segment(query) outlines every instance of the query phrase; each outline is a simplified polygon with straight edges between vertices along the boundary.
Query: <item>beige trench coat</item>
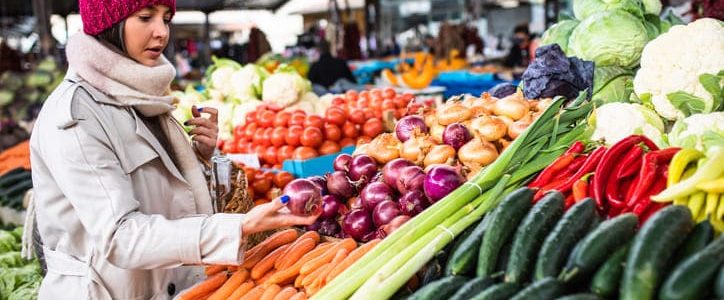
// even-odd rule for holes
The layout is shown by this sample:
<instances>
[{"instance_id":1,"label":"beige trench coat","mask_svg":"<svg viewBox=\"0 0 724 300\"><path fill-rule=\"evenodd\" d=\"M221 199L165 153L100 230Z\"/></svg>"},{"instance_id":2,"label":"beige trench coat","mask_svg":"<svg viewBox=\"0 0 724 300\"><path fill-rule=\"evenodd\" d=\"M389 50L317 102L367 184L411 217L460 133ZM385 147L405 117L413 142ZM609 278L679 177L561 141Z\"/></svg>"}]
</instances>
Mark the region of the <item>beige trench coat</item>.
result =
<instances>
[{"instance_id":1,"label":"beige trench coat","mask_svg":"<svg viewBox=\"0 0 724 300\"><path fill-rule=\"evenodd\" d=\"M31 138L31 159L37 222L47 261L48 271L40 287L39 299L168 299L200 279L200 268L188 266L204 264L238 264L243 257L241 233L242 215L218 214L197 211L190 187L161 145L133 109L113 105L106 96L81 80L68 78L54 92L45 103L36 123Z\"/></svg>"}]
</instances>

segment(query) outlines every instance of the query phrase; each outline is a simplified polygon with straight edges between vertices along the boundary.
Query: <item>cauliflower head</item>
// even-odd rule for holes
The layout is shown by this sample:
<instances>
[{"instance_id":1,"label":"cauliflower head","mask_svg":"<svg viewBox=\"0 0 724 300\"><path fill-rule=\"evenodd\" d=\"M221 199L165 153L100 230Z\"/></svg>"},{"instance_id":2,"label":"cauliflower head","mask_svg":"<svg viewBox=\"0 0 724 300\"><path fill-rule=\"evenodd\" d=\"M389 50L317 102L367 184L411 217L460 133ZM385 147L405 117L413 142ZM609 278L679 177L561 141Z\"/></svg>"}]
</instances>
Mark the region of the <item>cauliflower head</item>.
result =
<instances>
[{"instance_id":1,"label":"cauliflower head","mask_svg":"<svg viewBox=\"0 0 724 300\"><path fill-rule=\"evenodd\" d=\"M262 94L262 83L268 76L268 72L261 67L254 64L247 64L247 65L231 74L230 79L229 95L238 101L243 102L251 100L257 100L261 98Z\"/></svg>"},{"instance_id":2,"label":"cauliflower head","mask_svg":"<svg viewBox=\"0 0 724 300\"><path fill-rule=\"evenodd\" d=\"M696 113L706 113L718 110L722 104L722 84L724 80L724 24L715 19L703 18L686 25L673 26L665 33L648 43L643 50L640 63L641 67L634 79L634 91L644 103L650 102L658 114L669 120L677 120Z\"/></svg>"},{"instance_id":3,"label":"cauliflower head","mask_svg":"<svg viewBox=\"0 0 724 300\"><path fill-rule=\"evenodd\" d=\"M668 136L668 140L672 146L678 146L684 148L696 149L704 153L709 149L716 146L724 146L724 112L716 112L707 114L696 114L686 118L678 120L672 128Z\"/></svg>"},{"instance_id":4,"label":"cauliflower head","mask_svg":"<svg viewBox=\"0 0 724 300\"><path fill-rule=\"evenodd\" d=\"M263 82L262 91L262 100L266 103L279 106L283 108L287 107L301 99L305 94L311 90L311 85L308 80L307 80L300 75L291 66L283 65L278 68L276 72L270 76Z\"/></svg>"},{"instance_id":5,"label":"cauliflower head","mask_svg":"<svg viewBox=\"0 0 724 300\"><path fill-rule=\"evenodd\" d=\"M596 126L591 139L596 140L603 139L607 145L612 145L632 134L642 134L649 138L660 146L665 146L663 138L664 129L664 124L660 117L653 111L640 104L624 103L615 102L606 104L596 109L591 119L591 123Z\"/></svg>"}]
</instances>

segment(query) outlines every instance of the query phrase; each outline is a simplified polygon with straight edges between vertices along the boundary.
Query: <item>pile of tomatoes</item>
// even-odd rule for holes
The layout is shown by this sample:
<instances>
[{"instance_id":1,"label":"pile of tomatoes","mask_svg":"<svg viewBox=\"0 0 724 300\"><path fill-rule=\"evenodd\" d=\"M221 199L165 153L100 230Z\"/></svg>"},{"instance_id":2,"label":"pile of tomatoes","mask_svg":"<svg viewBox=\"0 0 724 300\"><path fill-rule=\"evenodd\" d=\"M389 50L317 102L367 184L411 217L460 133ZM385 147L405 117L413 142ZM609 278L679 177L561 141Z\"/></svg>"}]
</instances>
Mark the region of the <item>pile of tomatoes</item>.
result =
<instances>
[{"instance_id":1,"label":"pile of tomatoes","mask_svg":"<svg viewBox=\"0 0 724 300\"><path fill-rule=\"evenodd\" d=\"M289 111L262 105L245 116L245 125L236 126L233 133L233 140L224 142L222 151L226 153L240 153L257 154L263 166L271 168L280 168L283 161L288 159L303 160L339 152L343 147L369 141L385 131L382 115L391 114L397 119L411 112L414 96L410 94L397 94L392 88L382 90L378 89L359 92L351 90L333 99L330 107L326 110L324 115L309 114L302 110Z\"/></svg>"},{"instance_id":2,"label":"pile of tomatoes","mask_svg":"<svg viewBox=\"0 0 724 300\"><path fill-rule=\"evenodd\" d=\"M240 166L244 171L248 185L247 191L250 198L254 200L255 205L267 203L279 196L286 185L294 179L294 176L290 173L285 171L273 172L266 170L262 170L246 166Z\"/></svg>"}]
</instances>

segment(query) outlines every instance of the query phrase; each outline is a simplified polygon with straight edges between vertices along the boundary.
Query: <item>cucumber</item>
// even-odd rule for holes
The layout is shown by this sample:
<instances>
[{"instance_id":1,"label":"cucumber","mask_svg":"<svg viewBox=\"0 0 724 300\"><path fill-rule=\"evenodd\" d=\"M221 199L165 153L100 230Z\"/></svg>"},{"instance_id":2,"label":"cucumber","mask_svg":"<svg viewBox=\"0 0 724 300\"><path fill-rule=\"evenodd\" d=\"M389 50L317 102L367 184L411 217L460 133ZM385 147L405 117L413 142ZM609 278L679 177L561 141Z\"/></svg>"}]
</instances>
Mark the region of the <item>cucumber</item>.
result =
<instances>
[{"instance_id":1,"label":"cucumber","mask_svg":"<svg viewBox=\"0 0 724 300\"><path fill-rule=\"evenodd\" d=\"M12 186L7 189L0 191L0 197L4 197L11 198L18 195L19 194L23 194L28 190L32 188L33 184L32 179L26 179L24 180L16 183Z\"/></svg>"},{"instance_id":2,"label":"cucumber","mask_svg":"<svg viewBox=\"0 0 724 300\"><path fill-rule=\"evenodd\" d=\"M436 281L430 283L426 285L407 298L409 300L421 300L442 299L446 299L451 296L463 285L470 279L460 276L447 276L449 277L444 277Z\"/></svg>"},{"instance_id":3,"label":"cucumber","mask_svg":"<svg viewBox=\"0 0 724 300\"><path fill-rule=\"evenodd\" d=\"M477 226L473 227L468 236L462 239L462 242L456 247L454 247L446 266L446 275L467 275L473 273L477 262L476 260L480 245L490 219L490 214L487 214Z\"/></svg>"},{"instance_id":4,"label":"cucumber","mask_svg":"<svg viewBox=\"0 0 724 300\"><path fill-rule=\"evenodd\" d=\"M630 212L605 221L581 240L569 258L566 266L561 273L559 278L566 282L578 281L588 276L605 262L609 255L626 243L634 236L636 227L638 222L638 217Z\"/></svg>"},{"instance_id":5,"label":"cucumber","mask_svg":"<svg viewBox=\"0 0 724 300\"><path fill-rule=\"evenodd\" d=\"M499 283L488 288L474 297L470 298L470 300L505 300L509 299L520 291L521 287L520 285L513 283Z\"/></svg>"},{"instance_id":6,"label":"cucumber","mask_svg":"<svg viewBox=\"0 0 724 300\"><path fill-rule=\"evenodd\" d=\"M592 292L602 297L609 298L613 297L617 294L620 283L625 261L630 247L630 243L621 247L609 258L606 261L595 274L591 282L590 289Z\"/></svg>"},{"instance_id":7,"label":"cucumber","mask_svg":"<svg viewBox=\"0 0 724 300\"><path fill-rule=\"evenodd\" d=\"M706 299L719 270L724 262L724 238L720 237L706 247L706 248L685 260L675 268L664 282L660 291L659 299L666 300L693 299Z\"/></svg>"},{"instance_id":8,"label":"cucumber","mask_svg":"<svg viewBox=\"0 0 724 300\"><path fill-rule=\"evenodd\" d=\"M682 246L677 250L674 261L676 266L677 265L706 247L709 242L714 238L714 230L708 218L695 226L687 237Z\"/></svg>"},{"instance_id":9,"label":"cucumber","mask_svg":"<svg viewBox=\"0 0 724 300\"><path fill-rule=\"evenodd\" d=\"M537 259L534 274L534 280L539 280L549 276L553 277L558 276L573 248L586 234L590 230L596 215L596 208L593 199L589 198L572 205L545 240Z\"/></svg>"},{"instance_id":10,"label":"cucumber","mask_svg":"<svg viewBox=\"0 0 724 300\"><path fill-rule=\"evenodd\" d=\"M563 214L564 210L564 195L557 191L553 191L546 194L530 211L523 220L521 224L518 228L514 237L509 259L505 274L505 282L510 282L521 283L528 282L531 277L531 273L535 266L535 260L542 244L552 229Z\"/></svg>"},{"instance_id":11,"label":"cucumber","mask_svg":"<svg viewBox=\"0 0 724 300\"><path fill-rule=\"evenodd\" d=\"M682 243L694 225L691 213L687 207L678 205L672 205L664 208L655 214L641 227L640 231L634 239L624 269L620 298L624 300L645 300L654 298L665 273L669 262L673 257L676 250Z\"/></svg>"},{"instance_id":12,"label":"cucumber","mask_svg":"<svg viewBox=\"0 0 724 300\"><path fill-rule=\"evenodd\" d=\"M724 299L724 265L721 265L719 269L715 284L714 285L714 292L717 298L722 299Z\"/></svg>"},{"instance_id":13,"label":"cucumber","mask_svg":"<svg viewBox=\"0 0 724 300\"><path fill-rule=\"evenodd\" d=\"M581 293L577 294L574 294L561 297L556 299L557 300L602 300L606 299L595 294L589 293Z\"/></svg>"},{"instance_id":14,"label":"cucumber","mask_svg":"<svg viewBox=\"0 0 724 300\"><path fill-rule=\"evenodd\" d=\"M512 245L512 241L509 241L502 247L499 253L497 260L494 274L490 276L497 277L504 277L505 273L511 254Z\"/></svg>"},{"instance_id":15,"label":"cucumber","mask_svg":"<svg viewBox=\"0 0 724 300\"><path fill-rule=\"evenodd\" d=\"M444 274L443 263L447 259L447 255L446 255L448 247L446 247L427 263L420 272L421 284L419 285L424 286L441 278Z\"/></svg>"},{"instance_id":16,"label":"cucumber","mask_svg":"<svg viewBox=\"0 0 724 300\"><path fill-rule=\"evenodd\" d=\"M10 187L19 181L28 179L32 176L30 172L22 168L16 168L6 173L0 177L0 187L6 188Z\"/></svg>"},{"instance_id":17,"label":"cucumber","mask_svg":"<svg viewBox=\"0 0 724 300\"><path fill-rule=\"evenodd\" d=\"M527 187L523 187L513 192L507 196L491 214L489 226L481 244L476 271L477 277L489 277L494 271L500 250L512 237L520 222L531 207L531 203L533 196L533 190Z\"/></svg>"},{"instance_id":18,"label":"cucumber","mask_svg":"<svg viewBox=\"0 0 724 300\"><path fill-rule=\"evenodd\" d=\"M528 286L510 299L513 300L527 300L531 299L542 300L548 300L557 298L565 293L564 283L552 277L547 277L537 281Z\"/></svg>"},{"instance_id":19,"label":"cucumber","mask_svg":"<svg viewBox=\"0 0 724 300\"><path fill-rule=\"evenodd\" d=\"M491 278L476 278L469 281L458 290L449 300L467 300L480 293L486 289L494 284L496 282Z\"/></svg>"}]
</instances>

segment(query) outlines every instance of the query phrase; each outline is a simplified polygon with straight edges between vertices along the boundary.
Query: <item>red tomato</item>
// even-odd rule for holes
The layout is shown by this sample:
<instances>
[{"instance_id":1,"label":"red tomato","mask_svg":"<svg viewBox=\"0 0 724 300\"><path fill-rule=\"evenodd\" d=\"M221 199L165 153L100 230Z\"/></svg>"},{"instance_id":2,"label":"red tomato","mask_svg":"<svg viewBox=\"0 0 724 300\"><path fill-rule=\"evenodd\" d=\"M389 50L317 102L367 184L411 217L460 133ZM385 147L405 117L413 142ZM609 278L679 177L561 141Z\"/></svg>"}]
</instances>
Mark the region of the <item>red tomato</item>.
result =
<instances>
[{"instance_id":1,"label":"red tomato","mask_svg":"<svg viewBox=\"0 0 724 300\"><path fill-rule=\"evenodd\" d=\"M348 101L357 101L359 97L359 93L355 90L348 90L347 92L346 90L345 96Z\"/></svg>"},{"instance_id":2,"label":"red tomato","mask_svg":"<svg viewBox=\"0 0 724 300\"><path fill-rule=\"evenodd\" d=\"M375 111L371 108L363 108L363 110L365 114L365 118L367 119L374 118L376 116Z\"/></svg>"},{"instance_id":3,"label":"red tomato","mask_svg":"<svg viewBox=\"0 0 724 300\"><path fill-rule=\"evenodd\" d=\"M269 127L271 128L265 128L264 130L262 144L265 146L270 146L271 144L271 140L274 129L274 128Z\"/></svg>"},{"instance_id":4,"label":"red tomato","mask_svg":"<svg viewBox=\"0 0 724 300\"><path fill-rule=\"evenodd\" d=\"M359 98L356 104L356 107L360 109L368 108L370 106L371 102L369 98Z\"/></svg>"},{"instance_id":5,"label":"red tomato","mask_svg":"<svg viewBox=\"0 0 724 300\"><path fill-rule=\"evenodd\" d=\"M238 149L236 144L232 142L225 142L222 148L222 152L227 153L237 153Z\"/></svg>"},{"instance_id":6,"label":"red tomato","mask_svg":"<svg viewBox=\"0 0 724 300\"><path fill-rule=\"evenodd\" d=\"M400 95L397 96L392 99L398 109L407 107L409 103L409 101L402 96Z\"/></svg>"},{"instance_id":7,"label":"red tomato","mask_svg":"<svg viewBox=\"0 0 724 300\"><path fill-rule=\"evenodd\" d=\"M273 164L277 163L277 148L270 146L271 147L267 147L264 153L263 158L264 161L269 164Z\"/></svg>"},{"instance_id":8,"label":"red tomato","mask_svg":"<svg viewBox=\"0 0 724 300\"><path fill-rule=\"evenodd\" d=\"M305 113L307 112L301 109L294 109L296 110L292 111L292 114L299 113L297 114L302 114L306 116L307 113Z\"/></svg>"},{"instance_id":9,"label":"red tomato","mask_svg":"<svg viewBox=\"0 0 724 300\"><path fill-rule=\"evenodd\" d=\"M341 140L340 141L339 143L341 147L343 147L352 146L356 144L356 142L354 139L350 138L345 138Z\"/></svg>"},{"instance_id":10,"label":"red tomato","mask_svg":"<svg viewBox=\"0 0 724 300\"><path fill-rule=\"evenodd\" d=\"M376 88L370 90L370 96L373 97L382 97L382 91L380 89Z\"/></svg>"},{"instance_id":11,"label":"red tomato","mask_svg":"<svg viewBox=\"0 0 724 300\"><path fill-rule=\"evenodd\" d=\"M252 142L256 145L261 145L264 138L264 128L257 128L254 133L252 138Z\"/></svg>"},{"instance_id":12,"label":"red tomato","mask_svg":"<svg viewBox=\"0 0 724 300\"><path fill-rule=\"evenodd\" d=\"M297 112L293 112L290 119L288 122L289 125L298 125L302 126L304 123L306 118L306 114Z\"/></svg>"},{"instance_id":13,"label":"red tomato","mask_svg":"<svg viewBox=\"0 0 724 300\"><path fill-rule=\"evenodd\" d=\"M276 114L276 118L274 119L273 126L276 127L286 127L291 117L292 113L285 111Z\"/></svg>"},{"instance_id":14,"label":"red tomato","mask_svg":"<svg viewBox=\"0 0 724 300\"><path fill-rule=\"evenodd\" d=\"M380 97L375 97L370 100L370 107L374 109L379 108L381 107L382 103L385 100Z\"/></svg>"},{"instance_id":15,"label":"red tomato","mask_svg":"<svg viewBox=\"0 0 724 300\"><path fill-rule=\"evenodd\" d=\"M343 136L346 137L355 139L354 138L358 137L359 134L356 125L350 122L346 122L343 126L342 128Z\"/></svg>"},{"instance_id":16,"label":"red tomato","mask_svg":"<svg viewBox=\"0 0 724 300\"><path fill-rule=\"evenodd\" d=\"M262 174L257 174L254 178L253 183L252 181L251 185L255 192L255 194L264 194L271 189L272 185L272 180L271 180L267 178Z\"/></svg>"},{"instance_id":17,"label":"red tomato","mask_svg":"<svg viewBox=\"0 0 724 300\"><path fill-rule=\"evenodd\" d=\"M259 125L266 128L274 126L274 122L276 115L277 114L270 110L264 110L266 111L262 112L260 116L258 121Z\"/></svg>"},{"instance_id":18,"label":"red tomato","mask_svg":"<svg viewBox=\"0 0 724 300\"><path fill-rule=\"evenodd\" d=\"M369 99L370 94L369 91L365 90L360 92L359 91L358 98L362 99L361 98Z\"/></svg>"},{"instance_id":19,"label":"red tomato","mask_svg":"<svg viewBox=\"0 0 724 300\"><path fill-rule=\"evenodd\" d=\"M382 133L384 131L384 127L382 121L376 118L372 118L374 119L369 119L362 127L362 134L365 136L371 137L375 137Z\"/></svg>"},{"instance_id":20,"label":"red tomato","mask_svg":"<svg viewBox=\"0 0 724 300\"><path fill-rule=\"evenodd\" d=\"M285 171L281 171L281 172L276 173L273 180L274 185L278 188L282 189L290 182L294 179L294 176L290 173Z\"/></svg>"},{"instance_id":21,"label":"red tomato","mask_svg":"<svg viewBox=\"0 0 724 300\"><path fill-rule=\"evenodd\" d=\"M244 137L245 126L243 125L238 125L234 127L233 134L234 139L238 140Z\"/></svg>"},{"instance_id":22,"label":"red tomato","mask_svg":"<svg viewBox=\"0 0 724 300\"><path fill-rule=\"evenodd\" d=\"M348 119L352 122L356 124L364 124L367 119L364 112L360 109L355 109L350 112Z\"/></svg>"},{"instance_id":23,"label":"red tomato","mask_svg":"<svg viewBox=\"0 0 724 300\"><path fill-rule=\"evenodd\" d=\"M248 112L245 116L245 120L246 124L255 123L257 118L257 112L255 111L251 111L253 112Z\"/></svg>"},{"instance_id":24,"label":"red tomato","mask_svg":"<svg viewBox=\"0 0 724 300\"><path fill-rule=\"evenodd\" d=\"M346 118L345 112L341 108L335 107L330 107L326 112L325 116L325 120L329 123L335 124L338 125L344 125Z\"/></svg>"},{"instance_id":25,"label":"red tomato","mask_svg":"<svg viewBox=\"0 0 724 300\"><path fill-rule=\"evenodd\" d=\"M282 163L286 160L292 159L295 148L295 147L288 145L284 145L279 148L277 152L277 162Z\"/></svg>"},{"instance_id":26,"label":"red tomato","mask_svg":"<svg viewBox=\"0 0 724 300\"><path fill-rule=\"evenodd\" d=\"M332 124L325 124L324 132L324 136L326 140L335 141L335 142L340 140L342 136L342 132L340 128L336 125Z\"/></svg>"},{"instance_id":27,"label":"red tomato","mask_svg":"<svg viewBox=\"0 0 724 300\"><path fill-rule=\"evenodd\" d=\"M322 131L318 128L314 127L308 127L304 129L304 130L302 135L300 139L300 143L304 146L315 148L320 146L323 141L323 135Z\"/></svg>"},{"instance_id":28,"label":"red tomato","mask_svg":"<svg viewBox=\"0 0 724 300\"><path fill-rule=\"evenodd\" d=\"M344 99L340 97L336 97L332 100L332 104L333 106L342 107L347 105L347 101Z\"/></svg>"},{"instance_id":29,"label":"red tomato","mask_svg":"<svg viewBox=\"0 0 724 300\"><path fill-rule=\"evenodd\" d=\"M285 144L286 143L285 139L287 134L287 128L285 127L277 127L273 129L273 130L271 138L271 144L275 146L275 147L279 147Z\"/></svg>"},{"instance_id":30,"label":"red tomato","mask_svg":"<svg viewBox=\"0 0 724 300\"><path fill-rule=\"evenodd\" d=\"M326 141L319 147L319 151L320 155L324 155L336 153L340 151L341 147L336 143L330 140Z\"/></svg>"},{"instance_id":31,"label":"red tomato","mask_svg":"<svg viewBox=\"0 0 724 300\"><path fill-rule=\"evenodd\" d=\"M405 100L409 102L414 100L415 98L415 96L413 94L409 93L403 93L402 96Z\"/></svg>"},{"instance_id":32,"label":"red tomato","mask_svg":"<svg viewBox=\"0 0 724 300\"><path fill-rule=\"evenodd\" d=\"M258 127L259 126L255 123L248 123L245 127L244 133L244 137L248 140L251 140L253 137L255 132Z\"/></svg>"},{"instance_id":33,"label":"red tomato","mask_svg":"<svg viewBox=\"0 0 724 300\"><path fill-rule=\"evenodd\" d=\"M299 147L294 151L293 158L293 159L298 160L308 160L306 159L317 157L318 155L317 151L314 148L301 146L303 147Z\"/></svg>"},{"instance_id":34,"label":"red tomato","mask_svg":"<svg viewBox=\"0 0 724 300\"><path fill-rule=\"evenodd\" d=\"M306 128L307 127L315 127L321 129L323 129L324 123L324 121L322 117L318 115L308 115L305 120L304 124L302 125Z\"/></svg>"},{"instance_id":35,"label":"red tomato","mask_svg":"<svg viewBox=\"0 0 724 300\"><path fill-rule=\"evenodd\" d=\"M263 158L266 147L262 145L256 144L258 145L253 146L253 154L256 154L257 156L260 160Z\"/></svg>"},{"instance_id":36,"label":"red tomato","mask_svg":"<svg viewBox=\"0 0 724 300\"><path fill-rule=\"evenodd\" d=\"M382 110L391 109L395 109L397 108L393 100L389 100L387 99L383 101L382 100L381 108Z\"/></svg>"},{"instance_id":37,"label":"red tomato","mask_svg":"<svg viewBox=\"0 0 724 300\"><path fill-rule=\"evenodd\" d=\"M298 146L300 142L300 138L304 130L304 128L300 125L291 125L288 129L285 139L286 144L294 147Z\"/></svg>"},{"instance_id":38,"label":"red tomato","mask_svg":"<svg viewBox=\"0 0 724 300\"><path fill-rule=\"evenodd\" d=\"M382 93L383 98L390 99L394 98L396 95L396 91L392 88L388 87L383 90Z\"/></svg>"}]
</instances>

